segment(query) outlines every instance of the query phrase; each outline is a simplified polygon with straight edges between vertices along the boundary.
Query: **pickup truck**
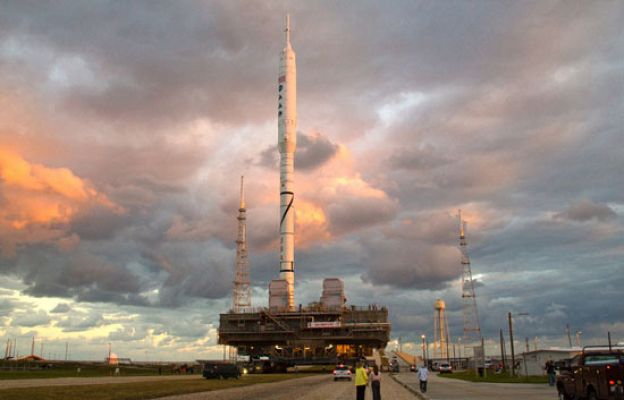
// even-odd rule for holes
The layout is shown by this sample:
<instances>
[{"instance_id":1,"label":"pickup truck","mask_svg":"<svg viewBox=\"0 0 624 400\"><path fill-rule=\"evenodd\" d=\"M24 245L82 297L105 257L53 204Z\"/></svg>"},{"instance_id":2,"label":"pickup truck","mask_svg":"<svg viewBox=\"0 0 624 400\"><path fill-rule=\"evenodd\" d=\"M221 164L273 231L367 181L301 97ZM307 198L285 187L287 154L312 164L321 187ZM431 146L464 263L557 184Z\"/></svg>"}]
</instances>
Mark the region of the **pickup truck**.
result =
<instances>
[{"instance_id":1,"label":"pickup truck","mask_svg":"<svg viewBox=\"0 0 624 400\"><path fill-rule=\"evenodd\" d=\"M624 347L611 348L607 346L585 346L581 353L572 358L559 367L559 374L556 381L557 390L560 400L574 400L578 399L597 400L624 400Z\"/></svg>"}]
</instances>

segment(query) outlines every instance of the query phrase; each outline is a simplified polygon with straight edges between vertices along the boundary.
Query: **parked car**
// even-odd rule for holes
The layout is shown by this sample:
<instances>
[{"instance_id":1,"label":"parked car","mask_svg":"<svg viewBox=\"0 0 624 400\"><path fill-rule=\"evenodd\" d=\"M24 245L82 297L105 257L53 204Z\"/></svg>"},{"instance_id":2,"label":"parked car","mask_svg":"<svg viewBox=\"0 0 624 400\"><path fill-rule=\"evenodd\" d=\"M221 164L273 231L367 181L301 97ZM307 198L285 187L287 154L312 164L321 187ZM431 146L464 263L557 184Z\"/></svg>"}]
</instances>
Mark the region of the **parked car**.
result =
<instances>
[{"instance_id":1,"label":"parked car","mask_svg":"<svg viewBox=\"0 0 624 400\"><path fill-rule=\"evenodd\" d=\"M400 367L398 361L393 359L391 363L390 364L390 372L395 373L401 372L400 371Z\"/></svg>"},{"instance_id":2,"label":"parked car","mask_svg":"<svg viewBox=\"0 0 624 400\"><path fill-rule=\"evenodd\" d=\"M624 348L610 348L606 346L585 346L581 353L559 366L560 372L556 379L556 383L559 399L568 400L581 398L591 400L617 400L624 399Z\"/></svg>"},{"instance_id":3,"label":"parked car","mask_svg":"<svg viewBox=\"0 0 624 400\"><path fill-rule=\"evenodd\" d=\"M232 378L239 379L241 374L240 370L236 364L228 363L205 363L203 369L202 374L204 378L209 379L225 379Z\"/></svg>"},{"instance_id":4,"label":"parked car","mask_svg":"<svg viewBox=\"0 0 624 400\"><path fill-rule=\"evenodd\" d=\"M336 366L336 367L333 371L334 382L340 379L345 379L350 381L352 378L352 373L349 367L341 364L341 365Z\"/></svg>"},{"instance_id":5,"label":"parked car","mask_svg":"<svg viewBox=\"0 0 624 400\"><path fill-rule=\"evenodd\" d=\"M438 370L440 374L445 373L452 373L452 368L450 364L446 363L443 363L439 365Z\"/></svg>"}]
</instances>

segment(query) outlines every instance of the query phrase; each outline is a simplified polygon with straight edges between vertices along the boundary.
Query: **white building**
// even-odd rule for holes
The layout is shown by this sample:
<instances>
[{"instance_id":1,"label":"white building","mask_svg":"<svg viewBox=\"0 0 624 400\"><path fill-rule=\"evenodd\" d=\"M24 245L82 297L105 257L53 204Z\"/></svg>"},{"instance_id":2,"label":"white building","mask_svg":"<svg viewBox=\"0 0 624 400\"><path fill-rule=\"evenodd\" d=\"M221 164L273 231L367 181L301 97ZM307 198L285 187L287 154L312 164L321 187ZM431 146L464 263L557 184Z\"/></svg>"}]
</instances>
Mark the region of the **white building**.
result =
<instances>
[{"instance_id":1,"label":"white building","mask_svg":"<svg viewBox=\"0 0 624 400\"><path fill-rule=\"evenodd\" d=\"M532 351L522 353L519 358L520 363L519 369L517 371L519 374L533 376L546 375L546 372L544 368L547 361L551 361L555 362L573 357L581 352L581 348L552 348L550 349L543 349Z\"/></svg>"}]
</instances>

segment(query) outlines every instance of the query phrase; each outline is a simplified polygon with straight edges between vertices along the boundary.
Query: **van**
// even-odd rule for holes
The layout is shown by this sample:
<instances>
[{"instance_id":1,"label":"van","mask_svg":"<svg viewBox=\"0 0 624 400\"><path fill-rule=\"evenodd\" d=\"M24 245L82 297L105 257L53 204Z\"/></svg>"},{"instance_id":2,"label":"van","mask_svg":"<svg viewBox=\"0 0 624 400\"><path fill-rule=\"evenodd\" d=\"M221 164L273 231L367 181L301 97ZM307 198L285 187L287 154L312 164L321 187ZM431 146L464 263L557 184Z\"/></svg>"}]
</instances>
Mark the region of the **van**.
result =
<instances>
[{"instance_id":1,"label":"van","mask_svg":"<svg viewBox=\"0 0 624 400\"><path fill-rule=\"evenodd\" d=\"M225 379L232 378L239 379L241 374L239 369L236 364L223 363L205 363L203 369L202 374L204 378L209 379Z\"/></svg>"}]
</instances>

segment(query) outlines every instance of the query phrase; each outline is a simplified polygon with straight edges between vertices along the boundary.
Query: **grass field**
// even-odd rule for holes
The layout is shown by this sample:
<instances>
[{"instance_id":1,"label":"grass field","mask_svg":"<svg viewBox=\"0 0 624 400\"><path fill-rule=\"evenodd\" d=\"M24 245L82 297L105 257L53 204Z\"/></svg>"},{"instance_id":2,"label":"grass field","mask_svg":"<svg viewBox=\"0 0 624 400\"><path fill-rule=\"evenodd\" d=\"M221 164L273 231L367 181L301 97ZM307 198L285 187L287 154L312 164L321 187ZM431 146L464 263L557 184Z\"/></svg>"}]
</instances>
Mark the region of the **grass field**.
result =
<instances>
[{"instance_id":1,"label":"grass field","mask_svg":"<svg viewBox=\"0 0 624 400\"><path fill-rule=\"evenodd\" d=\"M94 400L141 400L173 395L217 390L263 383L274 382L306 376L305 374L269 374L267 375L247 375L238 380L233 379L223 380L208 380L204 379L190 380L173 380L158 382L153 381L136 383L69 386L58 386L25 388L0 390L0 400L81 400L85 399Z\"/></svg>"},{"instance_id":2,"label":"grass field","mask_svg":"<svg viewBox=\"0 0 624 400\"><path fill-rule=\"evenodd\" d=\"M85 364L73 364L56 364L50 368L42 369L36 365L28 365L24 367L17 365L6 364L3 369L0 364L0 380L13 379L34 379L49 378L72 377L86 377L109 376L113 374L115 367L103 365ZM120 375L125 376L154 375L159 375L158 366L120 366ZM161 366L161 375L169 375L173 374L173 368L170 366ZM195 368L195 374L201 373L201 368ZM80 372L76 371L80 368Z\"/></svg>"},{"instance_id":3,"label":"grass field","mask_svg":"<svg viewBox=\"0 0 624 400\"><path fill-rule=\"evenodd\" d=\"M498 374L490 373L485 377L479 377L472 371L463 371L459 372L455 372L451 374L440 374L438 377L464 380L474 382L499 383L547 383L547 377L543 376L531 376L527 377L523 376L519 376L513 377L508 374Z\"/></svg>"}]
</instances>

